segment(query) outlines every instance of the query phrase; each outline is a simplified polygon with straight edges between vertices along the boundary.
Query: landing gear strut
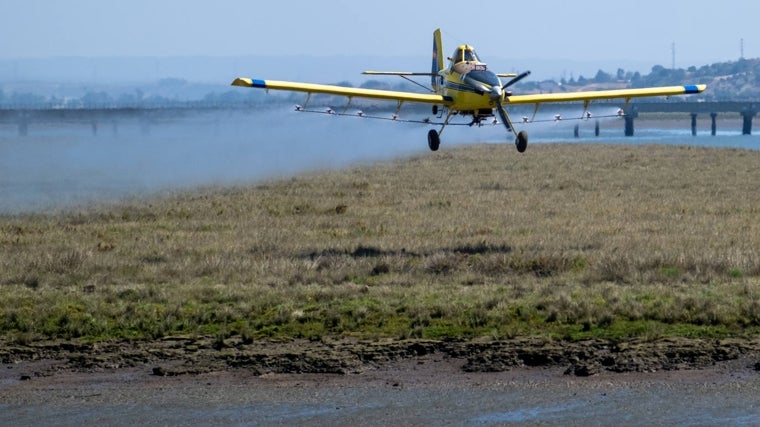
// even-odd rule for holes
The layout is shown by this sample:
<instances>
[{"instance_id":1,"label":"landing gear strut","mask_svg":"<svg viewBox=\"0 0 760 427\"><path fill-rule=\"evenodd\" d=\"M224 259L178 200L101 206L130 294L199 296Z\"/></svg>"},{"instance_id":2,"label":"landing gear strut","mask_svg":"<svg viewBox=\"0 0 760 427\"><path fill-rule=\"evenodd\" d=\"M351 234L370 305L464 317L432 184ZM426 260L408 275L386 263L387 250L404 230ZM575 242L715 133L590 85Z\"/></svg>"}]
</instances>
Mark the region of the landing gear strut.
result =
<instances>
[{"instance_id":1,"label":"landing gear strut","mask_svg":"<svg viewBox=\"0 0 760 427\"><path fill-rule=\"evenodd\" d=\"M515 144L518 152L522 153L526 151L527 146L528 142L528 135L526 131L520 131L517 135L516 137Z\"/></svg>"},{"instance_id":2,"label":"landing gear strut","mask_svg":"<svg viewBox=\"0 0 760 427\"><path fill-rule=\"evenodd\" d=\"M428 133L428 145L431 151L436 151L439 149L440 143L440 137L437 131L433 129L431 129Z\"/></svg>"}]
</instances>

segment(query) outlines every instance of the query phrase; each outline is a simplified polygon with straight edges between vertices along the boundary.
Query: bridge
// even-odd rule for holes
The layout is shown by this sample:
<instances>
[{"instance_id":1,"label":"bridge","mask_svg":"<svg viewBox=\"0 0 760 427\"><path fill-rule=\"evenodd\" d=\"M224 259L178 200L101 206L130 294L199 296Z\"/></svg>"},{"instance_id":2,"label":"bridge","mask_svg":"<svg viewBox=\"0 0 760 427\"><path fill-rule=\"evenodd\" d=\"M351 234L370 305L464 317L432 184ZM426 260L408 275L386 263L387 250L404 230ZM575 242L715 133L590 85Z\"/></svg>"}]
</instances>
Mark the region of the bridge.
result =
<instances>
[{"instance_id":1,"label":"bridge","mask_svg":"<svg viewBox=\"0 0 760 427\"><path fill-rule=\"evenodd\" d=\"M19 136L27 136L31 125L60 124L73 124L89 127L95 136L102 127L110 128L114 134L118 133L119 126L127 124L137 125L145 133L149 133L150 127L158 123L207 112L230 110L243 112L261 107L243 103L211 103L185 102L162 106L103 106L84 108L60 108L45 106L34 108L29 106L0 108L0 125L17 126ZM699 115L710 115L712 136L716 134L717 127L716 120L719 114L739 114L742 118L742 134L751 135L754 118L760 110L760 101L754 102L679 102L675 101L661 102L642 102L635 100L624 107L625 136L633 136L635 120L642 113L686 113L691 119L691 130L693 135L697 134L697 119ZM601 102L594 105L619 105L621 103ZM599 126L597 122L596 132L598 136ZM574 134L578 136L577 126Z\"/></svg>"},{"instance_id":2,"label":"bridge","mask_svg":"<svg viewBox=\"0 0 760 427\"><path fill-rule=\"evenodd\" d=\"M200 113L227 110L243 110L252 106L211 104L186 103L167 106L152 106L148 107L136 106L108 106L84 108L0 108L0 125L17 126L19 136L27 136L31 127L36 126L70 124L91 128L93 136L97 134L103 127L110 128L114 134L118 134L119 127L127 125L132 126L138 126L144 134L150 133L150 128L160 123L196 115Z\"/></svg>"},{"instance_id":3,"label":"bridge","mask_svg":"<svg viewBox=\"0 0 760 427\"><path fill-rule=\"evenodd\" d=\"M697 117L701 114L711 116L711 134L716 135L717 128L716 121L719 114L738 113L742 118L742 134L749 136L752 132L752 125L753 119L760 110L760 102L742 102L727 101L723 102L631 102L625 109L625 136L634 136L634 122L640 113L689 113L691 120L691 126L692 136L697 134Z\"/></svg>"}]
</instances>

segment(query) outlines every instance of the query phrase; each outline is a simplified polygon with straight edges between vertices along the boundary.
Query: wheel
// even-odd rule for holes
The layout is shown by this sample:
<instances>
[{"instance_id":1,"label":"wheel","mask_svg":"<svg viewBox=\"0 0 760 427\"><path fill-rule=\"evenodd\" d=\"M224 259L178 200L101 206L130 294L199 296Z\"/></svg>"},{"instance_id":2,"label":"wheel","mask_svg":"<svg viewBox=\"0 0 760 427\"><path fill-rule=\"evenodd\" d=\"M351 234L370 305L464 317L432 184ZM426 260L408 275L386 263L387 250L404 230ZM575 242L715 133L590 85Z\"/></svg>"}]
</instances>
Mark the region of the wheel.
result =
<instances>
[{"instance_id":1,"label":"wheel","mask_svg":"<svg viewBox=\"0 0 760 427\"><path fill-rule=\"evenodd\" d=\"M518 152L522 153L526 151L528 142L528 135L526 131L520 131L517 135L516 142L515 140L516 147Z\"/></svg>"},{"instance_id":2,"label":"wheel","mask_svg":"<svg viewBox=\"0 0 760 427\"><path fill-rule=\"evenodd\" d=\"M439 135L437 131L433 129L431 129L428 133L428 144L431 151L436 151L439 149L440 143L440 139Z\"/></svg>"},{"instance_id":3,"label":"wheel","mask_svg":"<svg viewBox=\"0 0 760 427\"><path fill-rule=\"evenodd\" d=\"M437 115L438 113L438 105L433 105L432 108L432 113L433 115Z\"/></svg>"}]
</instances>

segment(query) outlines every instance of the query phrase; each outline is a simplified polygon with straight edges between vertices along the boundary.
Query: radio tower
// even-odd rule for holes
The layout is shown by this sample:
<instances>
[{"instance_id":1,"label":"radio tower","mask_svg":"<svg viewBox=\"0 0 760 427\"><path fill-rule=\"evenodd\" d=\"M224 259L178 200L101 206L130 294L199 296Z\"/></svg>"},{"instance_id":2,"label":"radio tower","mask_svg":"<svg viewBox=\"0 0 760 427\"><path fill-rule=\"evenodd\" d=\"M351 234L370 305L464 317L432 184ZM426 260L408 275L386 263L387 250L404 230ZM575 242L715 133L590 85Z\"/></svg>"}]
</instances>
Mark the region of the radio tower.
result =
<instances>
[{"instance_id":1,"label":"radio tower","mask_svg":"<svg viewBox=\"0 0 760 427\"><path fill-rule=\"evenodd\" d=\"M740 59L744 60L744 40L742 37L740 40Z\"/></svg>"},{"instance_id":2,"label":"radio tower","mask_svg":"<svg viewBox=\"0 0 760 427\"><path fill-rule=\"evenodd\" d=\"M675 70L676 66L676 47L675 42L672 42L671 48L672 50L672 69Z\"/></svg>"}]
</instances>

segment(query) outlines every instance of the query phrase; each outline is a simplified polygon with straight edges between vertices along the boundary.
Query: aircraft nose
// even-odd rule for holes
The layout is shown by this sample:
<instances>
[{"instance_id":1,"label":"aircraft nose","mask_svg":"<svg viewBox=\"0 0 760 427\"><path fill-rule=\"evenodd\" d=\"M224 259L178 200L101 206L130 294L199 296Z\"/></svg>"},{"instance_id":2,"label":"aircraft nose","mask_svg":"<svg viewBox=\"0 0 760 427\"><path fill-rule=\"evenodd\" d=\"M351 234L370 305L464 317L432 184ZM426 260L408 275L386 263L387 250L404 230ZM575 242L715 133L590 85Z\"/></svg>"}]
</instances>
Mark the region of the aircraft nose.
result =
<instances>
[{"instance_id":1,"label":"aircraft nose","mask_svg":"<svg viewBox=\"0 0 760 427\"><path fill-rule=\"evenodd\" d=\"M503 94L503 90L502 89L499 85L494 85L491 89L489 93L491 100L496 102L500 102L502 98Z\"/></svg>"}]
</instances>

